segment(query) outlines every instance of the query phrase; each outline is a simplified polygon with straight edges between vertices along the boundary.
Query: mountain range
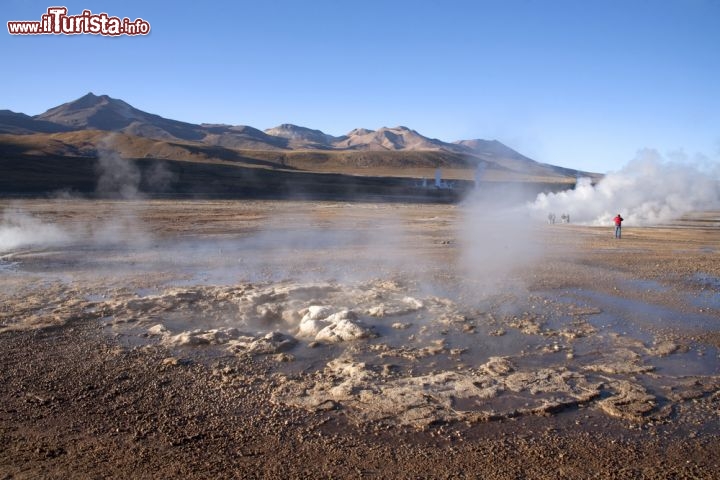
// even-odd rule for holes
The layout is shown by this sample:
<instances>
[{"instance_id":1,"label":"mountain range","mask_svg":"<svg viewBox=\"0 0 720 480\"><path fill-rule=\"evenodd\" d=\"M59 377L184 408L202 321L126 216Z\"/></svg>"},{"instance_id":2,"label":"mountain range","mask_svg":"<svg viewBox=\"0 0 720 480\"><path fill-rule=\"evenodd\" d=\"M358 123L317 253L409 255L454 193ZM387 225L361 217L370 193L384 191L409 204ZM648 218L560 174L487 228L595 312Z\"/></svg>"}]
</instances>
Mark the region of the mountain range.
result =
<instances>
[{"instance_id":1,"label":"mountain range","mask_svg":"<svg viewBox=\"0 0 720 480\"><path fill-rule=\"evenodd\" d=\"M494 163L499 166L508 161L534 171L545 170L551 174L576 176L576 171L539 163L494 140L473 139L450 143L426 137L416 131L404 126L373 130L357 128L341 136L332 136L321 131L290 124L284 124L263 131L246 125L235 126L220 124L193 124L169 119L137 109L124 101L106 96L89 93L79 99L54 107L39 115L31 116L6 110L0 110L0 133L20 135L40 133L56 133L86 131L108 131L122 133L126 135L167 142L188 142L239 150L289 151L312 150L333 152L364 151L413 151L442 152L466 156L469 165L481 162Z\"/></svg>"},{"instance_id":2,"label":"mountain range","mask_svg":"<svg viewBox=\"0 0 720 480\"><path fill-rule=\"evenodd\" d=\"M537 162L495 140L476 139L447 142L427 137L406 126L384 127L375 130L357 128L342 136L333 136L318 130L291 124L283 124L263 131L247 125L195 124L174 120L140 110L120 99L89 93L80 98L49 109L41 114L32 116L7 110L0 110L0 166L17 180L24 180L22 169L33 165L31 174L48 166L58 168L59 160L97 159L110 152L122 158L137 161L141 159L184 164L173 166L176 170L188 169L188 163L221 165L254 170L261 169L289 173L336 174L367 177L416 179L433 177L436 168L442 168L444 178L461 181L473 181L476 167L483 166L485 181L538 182L561 184L573 183L578 175L595 175ZM62 175L70 179L72 172L63 170Z\"/></svg>"},{"instance_id":3,"label":"mountain range","mask_svg":"<svg viewBox=\"0 0 720 480\"><path fill-rule=\"evenodd\" d=\"M496 151L502 144L481 140L474 140L449 143L425 137L414 130L402 126L373 130L357 128L345 135L337 137L326 134L321 131L290 124L284 124L263 131L249 126L235 126L219 124L193 124L169 119L142 111L121 100L104 95L99 96L89 93L79 99L60 105L34 117L6 110L0 111L0 133L20 134L37 133L53 133L83 130L115 131L137 136L162 140L178 140L198 142L232 148L273 150L279 149L388 150L446 150L451 152L472 154L482 150L487 152ZM520 156L506 147L502 152Z\"/></svg>"}]
</instances>

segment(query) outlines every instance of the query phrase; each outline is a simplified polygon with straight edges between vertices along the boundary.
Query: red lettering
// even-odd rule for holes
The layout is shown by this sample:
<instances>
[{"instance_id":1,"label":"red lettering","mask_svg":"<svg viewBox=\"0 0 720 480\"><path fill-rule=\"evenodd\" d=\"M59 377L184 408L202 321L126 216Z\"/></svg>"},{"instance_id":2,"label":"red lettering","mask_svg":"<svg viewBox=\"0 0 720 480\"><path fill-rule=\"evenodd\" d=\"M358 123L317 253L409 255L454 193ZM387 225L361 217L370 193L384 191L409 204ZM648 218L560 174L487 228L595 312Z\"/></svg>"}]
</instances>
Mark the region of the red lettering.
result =
<instances>
[{"instance_id":1,"label":"red lettering","mask_svg":"<svg viewBox=\"0 0 720 480\"><path fill-rule=\"evenodd\" d=\"M80 15L67 15L68 11L66 7L55 6L47 8L47 13L41 14L41 21L7 21L8 33L21 35L28 34L96 34L117 36L122 35L145 35L149 33L151 28L149 23L140 18L133 21L128 18L110 17L107 13L93 14L91 10L85 8Z\"/></svg>"}]
</instances>

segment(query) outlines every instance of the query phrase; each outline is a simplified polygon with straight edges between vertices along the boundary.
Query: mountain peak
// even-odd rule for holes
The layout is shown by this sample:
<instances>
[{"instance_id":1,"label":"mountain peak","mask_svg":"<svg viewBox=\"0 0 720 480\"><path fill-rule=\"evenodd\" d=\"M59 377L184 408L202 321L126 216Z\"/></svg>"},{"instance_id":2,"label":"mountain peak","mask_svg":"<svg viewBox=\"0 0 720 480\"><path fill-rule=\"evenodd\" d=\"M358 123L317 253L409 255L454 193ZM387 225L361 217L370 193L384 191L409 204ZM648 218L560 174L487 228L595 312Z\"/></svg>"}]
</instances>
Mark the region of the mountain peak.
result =
<instances>
[{"instance_id":1,"label":"mountain peak","mask_svg":"<svg viewBox=\"0 0 720 480\"><path fill-rule=\"evenodd\" d=\"M356 128L348 132L347 136L349 137L357 135L365 135L369 134L374 133L374 130L372 130L364 128Z\"/></svg>"},{"instance_id":2,"label":"mountain peak","mask_svg":"<svg viewBox=\"0 0 720 480\"><path fill-rule=\"evenodd\" d=\"M348 133L348 135L335 145L339 147L366 150L436 150L446 148L453 149L453 146L437 140L428 138L405 126L398 126L396 127L382 127L375 131L361 128L355 129Z\"/></svg>"},{"instance_id":3,"label":"mountain peak","mask_svg":"<svg viewBox=\"0 0 720 480\"><path fill-rule=\"evenodd\" d=\"M103 130L112 130L124 128L134 121L150 115L136 109L122 100L112 98L107 95L98 95L91 92L75 100L51 109L35 117L36 118L75 128L91 128Z\"/></svg>"},{"instance_id":4,"label":"mountain peak","mask_svg":"<svg viewBox=\"0 0 720 480\"><path fill-rule=\"evenodd\" d=\"M329 146L330 143L336 140L336 138L321 131L300 126L293 124L285 123L276 127L265 130L266 134L287 139L302 144L315 144L319 146Z\"/></svg>"},{"instance_id":5,"label":"mountain peak","mask_svg":"<svg viewBox=\"0 0 720 480\"><path fill-rule=\"evenodd\" d=\"M117 100L112 99L107 95L102 95L98 96L91 92L73 101L69 102L65 104L71 109L78 110L85 108L92 108L93 106L110 103L111 102L124 102Z\"/></svg>"}]
</instances>

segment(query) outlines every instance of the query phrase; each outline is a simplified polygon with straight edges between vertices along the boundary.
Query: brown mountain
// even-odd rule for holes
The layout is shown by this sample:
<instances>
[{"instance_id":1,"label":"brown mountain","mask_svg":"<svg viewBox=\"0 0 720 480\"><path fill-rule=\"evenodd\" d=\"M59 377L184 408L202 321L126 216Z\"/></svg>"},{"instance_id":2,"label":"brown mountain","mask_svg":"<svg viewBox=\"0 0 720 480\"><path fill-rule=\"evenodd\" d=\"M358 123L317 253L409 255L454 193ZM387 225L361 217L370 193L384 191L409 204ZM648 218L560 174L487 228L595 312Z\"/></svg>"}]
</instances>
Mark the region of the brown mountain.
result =
<instances>
[{"instance_id":1,"label":"brown mountain","mask_svg":"<svg viewBox=\"0 0 720 480\"><path fill-rule=\"evenodd\" d=\"M287 140L270 136L257 129L246 126L215 125L209 124L198 125L169 119L137 109L122 100L114 99L106 95L97 96L92 93L88 94L74 101L63 104L33 118L58 125L71 130L95 130L120 132L136 136L166 141L180 140L199 142L215 146L222 146L230 148L271 149L286 148Z\"/></svg>"},{"instance_id":2,"label":"brown mountain","mask_svg":"<svg viewBox=\"0 0 720 480\"><path fill-rule=\"evenodd\" d=\"M274 137L284 138L288 141L287 146L293 149L325 149L332 148L333 144L344 137L336 137L326 134L321 131L291 124L281 124L279 126L265 130L264 133Z\"/></svg>"},{"instance_id":3,"label":"brown mountain","mask_svg":"<svg viewBox=\"0 0 720 480\"><path fill-rule=\"evenodd\" d=\"M106 95L97 96L92 93L88 94L78 99L50 109L34 118L67 127L74 130L89 130L118 131L152 138L167 139L173 138L197 141L202 140L203 135L197 125L166 119L158 115L150 114L135 108L121 100L111 98Z\"/></svg>"},{"instance_id":4,"label":"brown mountain","mask_svg":"<svg viewBox=\"0 0 720 480\"><path fill-rule=\"evenodd\" d=\"M430 139L409 128L403 126L399 126L394 128L383 127L375 131L364 129L356 129L348 133L345 137L340 139L333 143L334 147L342 149L367 150L406 150L410 151L419 150L441 150L456 151L454 145L445 143L435 139Z\"/></svg>"}]
</instances>

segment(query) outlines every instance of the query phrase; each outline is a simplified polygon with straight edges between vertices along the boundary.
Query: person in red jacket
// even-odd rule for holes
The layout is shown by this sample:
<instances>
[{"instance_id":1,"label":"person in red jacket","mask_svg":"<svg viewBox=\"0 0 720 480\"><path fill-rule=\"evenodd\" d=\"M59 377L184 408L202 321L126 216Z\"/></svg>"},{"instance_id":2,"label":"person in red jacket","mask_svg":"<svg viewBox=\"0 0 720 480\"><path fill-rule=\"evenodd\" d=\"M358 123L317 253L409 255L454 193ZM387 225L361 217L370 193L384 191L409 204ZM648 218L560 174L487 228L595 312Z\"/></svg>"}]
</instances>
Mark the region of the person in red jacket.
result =
<instances>
[{"instance_id":1,"label":"person in red jacket","mask_svg":"<svg viewBox=\"0 0 720 480\"><path fill-rule=\"evenodd\" d=\"M616 217L614 218L615 230L615 238L619 239L620 237L621 239L621 229L622 221L624 220L619 213L618 213Z\"/></svg>"}]
</instances>

